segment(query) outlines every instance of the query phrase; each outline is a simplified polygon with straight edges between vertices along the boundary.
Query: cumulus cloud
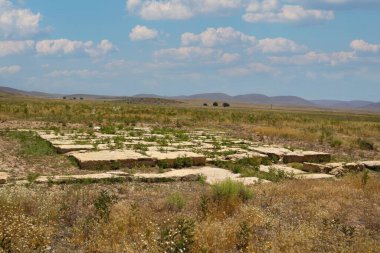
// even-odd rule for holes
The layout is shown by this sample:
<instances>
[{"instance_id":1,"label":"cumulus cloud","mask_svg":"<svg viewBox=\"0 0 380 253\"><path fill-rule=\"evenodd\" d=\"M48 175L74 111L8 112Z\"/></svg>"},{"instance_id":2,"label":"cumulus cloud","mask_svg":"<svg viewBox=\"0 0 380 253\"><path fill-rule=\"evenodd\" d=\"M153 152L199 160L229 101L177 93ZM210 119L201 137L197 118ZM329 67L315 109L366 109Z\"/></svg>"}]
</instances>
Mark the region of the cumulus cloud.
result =
<instances>
[{"instance_id":1,"label":"cumulus cloud","mask_svg":"<svg viewBox=\"0 0 380 253\"><path fill-rule=\"evenodd\" d=\"M145 19L150 20L173 19L188 19L197 15L208 14L228 14L232 12L237 13L245 9L245 13L242 18L248 22L279 22L284 23L310 21L321 21L334 19L334 10L338 10L346 8L369 8L380 7L380 2L377 0L317 0L309 1L311 0L126 0L126 8L130 14L136 14Z\"/></svg>"},{"instance_id":2,"label":"cumulus cloud","mask_svg":"<svg viewBox=\"0 0 380 253\"><path fill-rule=\"evenodd\" d=\"M376 53L380 51L380 44L371 44L363 40L353 40L350 45L352 49L356 51L367 52Z\"/></svg>"},{"instance_id":3,"label":"cumulus cloud","mask_svg":"<svg viewBox=\"0 0 380 253\"><path fill-rule=\"evenodd\" d=\"M129 35L129 37L132 41L145 40L149 40L153 39L157 37L158 33L156 30L149 28L145 26L137 25L132 30Z\"/></svg>"},{"instance_id":4,"label":"cumulus cloud","mask_svg":"<svg viewBox=\"0 0 380 253\"><path fill-rule=\"evenodd\" d=\"M240 59L240 55L236 53L223 53L220 58L219 61L220 62L225 64L229 64L235 62Z\"/></svg>"},{"instance_id":5,"label":"cumulus cloud","mask_svg":"<svg viewBox=\"0 0 380 253\"><path fill-rule=\"evenodd\" d=\"M95 45L93 41L85 41L87 42L80 41L76 41L65 39L59 39L55 40L44 40L36 42L36 50L37 54L44 55L64 55L76 53L84 53L92 57L98 57L103 56L116 48L110 41L106 40L102 40L99 44Z\"/></svg>"},{"instance_id":6,"label":"cumulus cloud","mask_svg":"<svg viewBox=\"0 0 380 253\"><path fill-rule=\"evenodd\" d=\"M273 73L274 71L274 69L270 66L260 63L250 63L250 64L243 66L236 67L220 70L221 74L229 76L242 76L251 75L257 73Z\"/></svg>"},{"instance_id":7,"label":"cumulus cloud","mask_svg":"<svg viewBox=\"0 0 380 253\"><path fill-rule=\"evenodd\" d=\"M83 70L56 70L51 72L46 75L49 77L56 77L54 78L61 77L78 77L83 78L98 77L103 76L103 74L97 71L85 69L81 69Z\"/></svg>"},{"instance_id":8,"label":"cumulus cloud","mask_svg":"<svg viewBox=\"0 0 380 253\"><path fill-rule=\"evenodd\" d=\"M198 34L191 33L187 32L182 34L181 39L181 44L184 46L189 46L193 45L205 47L211 47L224 46L228 44L233 46L234 48L238 47L243 48L248 48L248 52L252 53L254 51L260 51L263 53L286 53L284 52L292 53L301 52L306 50L306 47L286 38L268 38L257 40L255 36L245 34L245 33L238 31L231 27L222 27L218 28L208 28L204 31Z\"/></svg>"},{"instance_id":9,"label":"cumulus cloud","mask_svg":"<svg viewBox=\"0 0 380 253\"><path fill-rule=\"evenodd\" d=\"M236 9L241 8L243 0L161 0L163 1L155 0L147 0L143 1L139 0L127 0L126 4L127 6L127 10L131 13L136 13L144 19L150 20L173 19L188 19L198 14L207 13L215 13L222 10Z\"/></svg>"},{"instance_id":10,"label":"cumulus cloud","mask_svg":"<svg viewBox=\"0 0 380 253\"><path fill-rule=\"evenodd\" d=\"M295 53L293 52L298 52L306 50L306 46L299 45L293 41L285 38L267 38L265 39L259 40L257 47L260 50L264 53L273 53L290 52Z\"/></svg>"},{"instance_id":11,"label":"cumulus cloud","mask_svg":"<svg viewBox=\"0 0 380 253\"><path fill-rule=\"evenodd\" d=\"M0 67L0 74L3 75L15 74L19 72L21 69L22 68L18 65L12 65L10 66L6 66Z\"/></svg>"},{"instance_id":12,"label":"cumulus cloud","mask_svg":"<svg viewBox=\"0 0 380 253\"><path fill-rule=\"evenodd\" d=\"M221 27L219 28L208 28L203 32L199 34L189 33L184 33L181 37L181 41L182 45L200 44L200 45L208 47L212 47L218 45L223 45L231 43L247 43L251 44L255 42L256 38L252 36L247 35L230 27Z\"/></svg>"},{"instance_id":13,"label":"cumulus cloud","mask_svg":"<svg viewBox=\"0 0 380 253\"><path fill-rule=\"evenodd\" d=\"M246 12L243 16L243 20L254 23L259 22L284 23L319 20L332 20L335 16L333 11L329 10L311 9L307 9L300 5L282 5L276 0L268 0L258 1L254 0L246 9Z\"/></svg>"},{"instance_id":14,"label":"cumulus cloud","mask_svg":"<svg viewBox=\"0 0 380 253\"><path fill-rule=\"evenodd\" d=\"M29 36L37 34L40 30L39 25L42 19L42 15L39 13L34 13L28 9L21 9L15 8L9 0L0 0L0 33L2 36L7 38L20 36L22 37Z\"/></svg>"},{"instance_id":15,"label":"cumulus cloud","mask_svg":"<svg viewBox=\"0 0 380 253\"><path fill-rule=\"evenodd\" d=\"M4 56L17 54L21 54L29 50L33 49L34 45L34 41L32 40L26 40L24 41L0 41L0 57Z\"/></svg>"},{"instance_id":16,"label":"cumulus cloud","mask_svg":"<svg viewBox=\"0 0 380 253\"><path fill-rule=\"evenodd\" d=\"M142 3L141 2L140 0L127 0L126 2L127 10L132 11L138 6Z\"/></svg>"},{"instance_id":17,"label":"cumulus cloud","mask_svg":"<svg viewBox=\"0 0 380 253\"><path fill-rule=\"evenodd\" d=\"M141 17L148 20L173 19L186 19L190 18L194 15L191 9L186 5L180 1L176 1L146 1L142 6L140 12Z\"/></svg>"},{"instance_id":18,"label":"cumulus cloud","mask_svg":"<svg viewBox=\"0 0 380 253\"><path fill-rule=\"evenodd\" d=\"M321 8L330 9L336 9L334 10L353 8L365 9L369 8L380 7L380 2L377 0L359 0L361 1L355 0L315 0L311 1L307 0L292 0L292 2L296 2L296 3L305 5L306 6Z\"/></svg>"},{"instance_id":19,"label":"cumulus cloud","mask_svg":"<svg viewBox=\"0 0 380 253\"><path fill-rule=\"evenodd\" d=\"M154 52L154 57L159 58L168 58L176 60L187 60L203 58L215 58L213 57L218 56L222 53L218 50L212 49L213 48L195 47L181 47L177 48L174 48L162 49Z\"/></svg>"},{"instance_id":20,"label":"cumulus cloud","mask_svg":"<svg viewBox=\"0 0 380 253\"><path fill-rule=\"evenodd\" d=\"M317 63L318 64L326 64L334 66L340 64L347 63L353 61L357 58L355 52L349 52L345 51L328 53L319 53L312 51L305 54L292 56L288 57L268 57L272 63L283 64L290 64L301 65Z\"/></svg>"}]
</instances>

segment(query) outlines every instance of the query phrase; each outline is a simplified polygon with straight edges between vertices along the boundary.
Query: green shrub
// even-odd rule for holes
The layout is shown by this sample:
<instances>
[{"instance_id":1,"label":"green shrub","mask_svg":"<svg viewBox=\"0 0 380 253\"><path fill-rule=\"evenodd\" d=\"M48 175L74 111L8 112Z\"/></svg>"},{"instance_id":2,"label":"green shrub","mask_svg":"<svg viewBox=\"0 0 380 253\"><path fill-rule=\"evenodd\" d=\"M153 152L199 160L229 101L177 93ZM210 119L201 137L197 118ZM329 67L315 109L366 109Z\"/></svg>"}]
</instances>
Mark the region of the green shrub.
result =
<instances>
[{"instance_id":1,"label":"green shrub","mask_svg":"<svg viewBox=\"0 0 380 253\"><path fill-rule=\"evenodd\" d=\"M116 128L115 126L111 125L107 125L105 126L101 126L100 132L103 134L116 134L117 129Z\"/></svg>"},{"instance_id":2,"label":"green shrub","mask_svg":"<svg viewBox=\"0 0 380 253\"><path fill-rule=\"evenodd\" d=\"M213 192L213 196L214 200L219 201L228 201L241 200L241 201L245 202L252 198L253 194L252 190L245 186L241 183L240 182L236 182L230 179L229 179L222 181L212 186Z\"/></svg>"},{"instance_id":3,"label":"green shrub","mask_svg":"<svg viewBox=\"0 0 380 253\"><path fill-rule=\"evenodd\" d=\"M161 248L162 248L162 252L172 253L176 253L180 252L187 253L191 251L191 246L194 242L194 231L195 225L193 220L183 218L179 218L175 224L170 226L165 227L161 230L159 243Z\"/></svg>"},{"instance_id":4,"label":"green shrub","mask_svg":"<svg viewBox=\"0 0 380 253\"><path fill-rule=\"evenodd\" d=\"M174 211L178 211L182 210L185 206L186 205L186 201L184 197L181 193L177 192L168 196L166 200L166 205L168 209Z\"/></svg>"},{"instance_id":5,"label":"green shrub","mask_svg":"<svg viewBox=\"0 0 380 253\"><path fill-rule=\"evenodd\" d=\"M357 138L357 143L360 149L365 150L375 150L374 144L371 142L365 139L363 139L359 138L358 140Z\"/></svg>"},{"instance_id":6,"label":"green shrub","mask_svg":"<svg viewBox=\"0 0 380 253\"><path fill-rule=\"evenodd\" d=\"M110 213L112 205L116 202L115 196L111 196L108 191L104 190L101 190L98 197L96 198L94 202L94 206L96 210L97 213L101 219L109 220Z\"/></svg>"},{"instance_id":7,"label":"green shrub","mask_svg":"<svg viewBox=\"0 0 380 253\"><path fill-rule=\"evenodd\" d=\"M332 139L330 142L330 146L333 147L341 147L342 143L342 141L338 139Z\"/></svg>"},{"instance_id":8,"label":"green shrub","mask_svg":"<svg viewBox=\"0 0 380 253\"><path fill-rule=\"evenodd\" d=\"M191 158L187 157L177 157L174 162L173 167L179 169L177 168L182 168L191 167L193 165L192 160Z\"/></svg>"},{"instance_id":9,"label":"green shrub","mask_svg":"<svg viewBox=\"0 0 380 253\"><path fill-rule=\"evenodd\" d=\"M34 183L36 180L40 175L39 173L30 173L27 175L27 179L29 183Z\"/></svg>"},{"instance_id":10,"label":"green shrub","mask_svg":"<svg viewBox=\"0 0 380 253\"><path fill-rule=\"evenodd\" d=\"M158 161L158 162L157 164L160 169L165 169L169 168L169 165L168 160L164 159L166 160L162 160Z\"/></svg>"},{"instance_id":11,"label":"green shrub","mask_svg":"<svg viewBox=\"0 0 380 253\"><path fill-rule=\"evenodd\" d=\"M247 249L249 245L250 238L250 234L249 225L247 221L244 221L239 224L239 229L237 233L236 238L237 243L236 244L236 248L238 252L247 252Z\"/></svg>"}]
</instances>

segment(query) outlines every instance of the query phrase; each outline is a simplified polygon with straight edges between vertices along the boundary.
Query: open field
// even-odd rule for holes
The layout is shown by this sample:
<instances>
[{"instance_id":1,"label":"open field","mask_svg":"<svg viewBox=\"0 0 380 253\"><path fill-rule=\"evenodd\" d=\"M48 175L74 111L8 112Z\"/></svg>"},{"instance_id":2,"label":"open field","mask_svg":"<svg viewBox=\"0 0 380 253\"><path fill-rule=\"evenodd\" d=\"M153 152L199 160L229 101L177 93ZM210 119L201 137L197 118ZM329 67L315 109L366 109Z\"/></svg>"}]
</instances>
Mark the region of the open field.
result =
<instances>
[{"instance_id":1,"label":"open field","mask_svg":"<svg viewBox=\"0 0 380 253\"><path fill-rule=\"evenodd\" d=\"M379 163L370 161L380 160L380 115L366 113L286 108L269 109L247 106L224 108L202 107L189 102L175 103L166 100L110 101L68 101L48 99L10 98L0 98L0 175L6 175L0 193L0 252L380 252L380 186Z\"/></svg>"}]
</instances>

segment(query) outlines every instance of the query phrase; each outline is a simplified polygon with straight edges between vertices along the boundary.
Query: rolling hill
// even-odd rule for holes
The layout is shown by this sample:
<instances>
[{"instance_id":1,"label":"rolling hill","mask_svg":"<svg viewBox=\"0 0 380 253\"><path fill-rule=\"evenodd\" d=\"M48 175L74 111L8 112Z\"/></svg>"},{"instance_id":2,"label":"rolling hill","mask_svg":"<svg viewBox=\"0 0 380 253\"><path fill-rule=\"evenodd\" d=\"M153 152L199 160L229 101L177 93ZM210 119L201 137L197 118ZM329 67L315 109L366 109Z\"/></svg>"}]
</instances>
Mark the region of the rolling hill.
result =
<instances>
[{"instance_id":1,"label":"rolling hill","mask_svg":"<svg viewBox=\"0 0 380 253\"><path fill-rule=\"evenodd\" d=\"M263 105L270 104L278 106L314 107L319 108L344 109L373 110L380 110L380 102L378 103L369 101L357 100L350 101L330 100L308 100L295 96L268 96L261 94L245 94L233 96L223 93L203 93L191 95L175 96L162 96L154 94L139 94L132 96L117 96L103 95L81 94L68 94L64 95L60 94L53 94L35 91L25 91L7 87L0 87L0 97L9 96L26 96L50 98L61 98L65 97L67 99L98 99L131 101L142 101L147 98L159 100L161 99L165 102L176 100L185 100L202 99L223 102L240 102L252 104L259 104Z\"/></svg>"}]
</instances>

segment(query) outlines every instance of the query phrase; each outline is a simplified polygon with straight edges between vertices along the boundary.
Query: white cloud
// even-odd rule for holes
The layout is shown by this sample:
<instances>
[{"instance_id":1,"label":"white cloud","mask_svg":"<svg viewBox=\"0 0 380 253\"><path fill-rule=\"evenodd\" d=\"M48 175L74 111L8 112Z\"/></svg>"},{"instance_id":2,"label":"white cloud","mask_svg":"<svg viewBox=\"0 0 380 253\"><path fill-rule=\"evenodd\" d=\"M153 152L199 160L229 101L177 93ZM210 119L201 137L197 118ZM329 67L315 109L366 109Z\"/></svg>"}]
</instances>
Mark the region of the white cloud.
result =
<instances>
[{"instance_id":1,"label":"white cloud","mask_svg":"<svg viewBox=\"0 0 380 253\"><path fill-rule=\"evenodd\" d=\"M298 44L291 40L283 38L267 38L259 41L257 47L259 49L264 53L271 53L290 52L298 52L306 50L306 47Z\"/></svg>"},{"instance_id":2,"label":"white cloud","mask_svg":"<svg viewBox=\"0 0 380 253\"><path fill-rule=\"evenodd\" d=\"M106 40L102 40L98 45L94 45L93 41L85 41L87 42L79 41L74 41L66 39L59 39L55 40L43 40L36 43L36 50L37 54L44 55L64 55L76 53L84 53L92 57L99 57L105 55L111 51L115 49L115 47L110 41Z\"/></svg>"},{"instance_id":3,"label":"white cloud","mask_svg":"<svg viewBox=\"0 0 380 253\"><path fill-rule=\"evenodd\" d=\"M301 65L317 63L322 64L326 64L334 66L340 64L347 63L353 61L357 58L355 52L346 52L346 51L327 53L318 53L312 51L302 55L297 55L289 57L268 57L272 63L285 64L290 64Z\"/></svg>"},{"instance_id":4,"label":"white cloud","mask_svg":"<svg viewBox=\"0 0 380 253\"><path fill-rule=\"evenodd\" d=\"M224 54L220 57L219 62L223 63L228 64L235 62L240 59L240 55L236 53L222 53Z\"/></svg>"},{"instance_id":5,"label":"white cloud","mask_svg":"<svg viewBox=\"0 0 380 253\"><path fill-rule=\"evenodd\" d=\"M129 37L132 41L145 40L149 40L153 39L157 37L158 33L156 30L152 29L149 28L145 26L137 25L132 30L129 35Z\"/></svg>"},{"instance_id":6,"label":"white cloud","mask_svg":"<svg viewBox=\"0 0 380 253\"><path fill-rule=\"evenodd\" d=\"M281 6L276 0L265 0L260 2L256 1L252 2L246 9L246 13L243 15L243 19L247 22L253 22L251 23L261 22L284 23L319 20L332 20L335 16L333 11L329 10L310 9L306 9L300 5L285 5Z\"/></svg>"},{"instance_id":7,"label":"white cloud","mask_svg":"<svg viewBox=\"0 0 380 253\"><path fill-rule=\"evenodd\" d=\"M380 51L380 44L371 44L363 40L353 40L350 45L353 50L358 51L367 52L376 53Z\"/></svg>"},{"instance_id":8,"label":"white cloud","mask_svg":"<svg viewBox=\"0 0 380 253\"><path fill-rule=\"evenodd\" d=\"M0 41L0 57L9 55L20 54L25 52L28 50L32 49L34 46L34 41L30 40L26 40L24 41Z\"/></svg>"},{"instance_id":9,"label":"white cloud","mask_svg":"<svg viewBox=\"0 0 380 253\"><path fill-rule=\"evenodd\" d=\"M9 38L7 37L23 36L21 37L27 36L34 35L40 32L39 24L42 19L42 15L39 13L34 13L28 9L21 9L15 8L9 0L0 0L0 34L4 37Z\"/></svg>"},{"instance_id":10,"label":"white cloud","mask_svg":"<svg viewBox=\"0 0 380 253\"><path fill-rule=\"evenodd\" d=\"M173 19L186 19L190 18L194 15L191 9L186 5L180 1L172 1L146 1L142 6L140 12L141 17L148 20Z\"/></svg>"},{"instance_id":11,"label":"white cloud","mask_svg":"<svg viewBox=\"0 0 380 253\"><path fill-rule=\"evenodd\" d=\"M46 75L49 77L56 77L54 78L61 77L78 77L83 78L98 77L103 76L103 74L97 71L85 69L81 69L83 70L56 70L51 72Z\"/></svg>"},{"instance_id":12,"label":"white cloud","mask_svg":"<svg viewBox=\"0 0 380 253\"><path fill-rule=\"evenodd\" d=\"M140 0L127 0L126 2L127 10L132 11L138 6L142 3L141 2Z\"/></svg>"},{"instance_id":13,"label":"white cloud","mask_svg":"<svg viewBox=\"0 0 380 253\"><path fill-rule=\"evenodd\" d=\"M267 65L260 63L251 63L245 66L233 67L235 68L222 69L220 72L221 74L229 76L242 76L251 75L257 73L274 73L274 69L271 67Z\"/></svg>"},{"instance_id":14,"label":"white cloud","mask_svg":"<svg viewBox=\"0 0 380 253\"><path fill-rule=\"evenodd\" d=\"M247 35L230 27L221 27L219 28L208 28L203 32L199 34L187 33L182 34L181 39L182 45L201 44L202 46L211 47L218 45L224 45L230 43L247 43L251 44L255 42L256 38L252 36Z\"/></svg>"},{"instance_id":15,"label":"white cloud","mask_svg":"<svg viewBox=\"0 0 380 253\"><path fill-rule=\"evenodd\" d=\"M14 74L18 73L21 69L22 68L18 65L13 65L9 66L6 66L0 67L0 74L3 75Z\"/></svg>"},{"instance_id":16,"label":"white cloud","mask_svg":"<svg viewBox=\"0 0 380 253\"><path fill-rule=\"evenodd\" d=\"M176 60L187 60L203 58L214 58L220 55L221 55L221 51L210 48L196 47L180 47L178 48L174 48L162 49L155 52L154 53L154 57L159 58L170 58Z\"/></svg>"},{"instance_id":17,"label":"white cloud","mask_svg":"<svg viewBox=\"0 0 380 253\"><path fill-rule=\"evenodd\" d=\"M240 7L243 1L239 0L193 0L193 6L194 12L201 12L206 13L215 12L224 9L236 9Z\"/></svg>"},{"instance_id":18,"label":"white cloud","mask_svg":"<svg viewBox=\"0 0 380 253\"><path fill-rule=\"evenodd\" d=\"M113 51L117 50L116 46L111 42L108 40L101 40L99 44L94 47L85 48L85 52L91 57L95 58L104 56Z\"/></svg>"},{"instance_id":19,"label":"white cloud","mask_svg":"<svg viewBox=\"0 0 380 253\"><path fill-rule=\"evenodd\" d=\"M148 0L144 1L138 0L128 0L126 4L127 4L127 10L131 13L136 13L144 19L150 20L173 19L188 19L194 16L199 14L210 13L218 13L219 11L233 9L239 9L246 0Z\"/></svg>"},{"instance_id":20,"label":"white cloud","mask_svg":"<svg viewBox=\"0 0 380 253\"><path fill-rule=\"evenodd\" d=\"M306 6L322 8L337 9L335 10L351 8L362 9L367 9L376 7L380 7L380 2L377 0L315 0L311 1L307 0L292 0L292 2L295 2Z\"/></svg>"}]
</instances>

